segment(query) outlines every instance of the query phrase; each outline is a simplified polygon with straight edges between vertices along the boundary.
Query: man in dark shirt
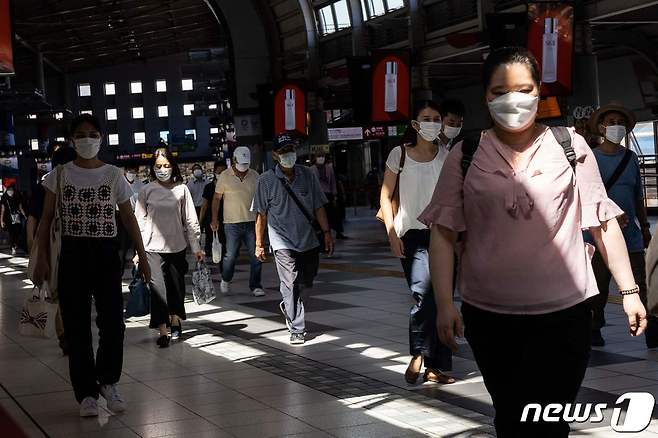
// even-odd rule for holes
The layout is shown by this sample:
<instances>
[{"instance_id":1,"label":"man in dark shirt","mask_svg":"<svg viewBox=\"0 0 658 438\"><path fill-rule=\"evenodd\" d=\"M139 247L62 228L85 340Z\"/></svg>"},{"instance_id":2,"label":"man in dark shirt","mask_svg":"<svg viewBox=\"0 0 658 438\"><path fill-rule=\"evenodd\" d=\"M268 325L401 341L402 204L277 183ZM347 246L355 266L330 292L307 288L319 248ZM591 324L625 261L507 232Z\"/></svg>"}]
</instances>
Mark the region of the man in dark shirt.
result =
<instances>
[{"instance_id":1,"label":"man in dark shirt","mask_svg":"<svg viewBox=\"0 0 658 438\"><path fill-rule=\"evenodd\" d=\"M212 256L213 231L210 226L212 218L212 203L215 192L215 186L220 174L227 169L226 163L223 161L217 161L214 165L214 179L205 185L203 193L203 201L200 212L200 224L206 235L205 244L205 252L207 256ZM219 222L218 236L224 251L226 241L223 224L223 201L221 201L218 214Z\"/></svg>"}]
</instances>

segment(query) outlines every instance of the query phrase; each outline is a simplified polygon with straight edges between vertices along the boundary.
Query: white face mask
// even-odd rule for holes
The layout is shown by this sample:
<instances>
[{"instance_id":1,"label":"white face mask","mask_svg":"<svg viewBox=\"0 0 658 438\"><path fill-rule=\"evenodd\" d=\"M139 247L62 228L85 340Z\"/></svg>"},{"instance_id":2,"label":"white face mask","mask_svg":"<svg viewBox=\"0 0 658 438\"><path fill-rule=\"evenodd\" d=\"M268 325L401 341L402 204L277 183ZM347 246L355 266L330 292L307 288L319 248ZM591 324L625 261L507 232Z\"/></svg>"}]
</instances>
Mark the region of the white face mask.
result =
<instances>
[{"instance_id":1,"label":"white face mask","mask_svg":"<svg viewBox=\"0 0 658 438\"><path fill-rule=\"evenodd\" d=\"M95 138L83 137L85 138L74 139L74 146L78 155L84 159L92 159L97 156L99 151L101 142L100 138Z\"/></svg>"},{"instance_id":2,"label":"white face mask","mask_svg":"<svg viewBox=\"0 0 658 438\"><path fill-rule=\"evenodd\" d=\"M324 165L325 163L325 157L317 157L316 159L316 163L319 165Z\"/></svg>"},{"instance_id":3,"label":"white face mask","mask_svg":"<svg viewBox=\"0 0 658 438\"><path fill-rule=\"evenodd\" d=\"M237 170L240 172L245 172L249 169L250 165L250 164L247 163L245 164L236 163L235 165Z\"/></svg>"},{"instance_id":4,"label":"white face mask","mask_svg":"<svg viewBox=\"0 0 658 438\"><path fill-rule=\"evenodd\" d=\"M499 126L507 131L516 132L524 130L534 122L537 111L539 98L530 94L518 92L510 92L496 98L488 103L489 110L493 119Z\"/></svg>"},{"instance_id":5,"label":"white face mask","mask_svg":"<svg viewBox=\"0 0 658 438\"><path fill-rule=\"evenodd\" d=\"M451 140L457 137L461 131L462 127L455 127L443 125L443 132L446 137Z\"/></svg>"},{"instance_id":6,"label":"white face mask","mask_svg":"<svg viewBox=\"0 0 658 438\"><path fill-rule=\"evenodd\" d=\"M297 155L295 151L291 152L290 152L279 155L279 162L282 167L289 169L293 168L296 163L297 159Z\"/></svg>"},{"instance_id":7,"label":"white face mask","mask_svg":"<svg viewBox=\"0 0 658 438\"><path fill-rule=\"evenodd\" d=\"M9 197L13 197L14 193L14 190L10 189L7 190L7 194Z\"/></svg>"},{"instance_id":8,"label":"white face mask","mask_svg":"<svg viewBox=\"0 0 658 438\"><path fill-rule=\"evenodd\" d=\"M193 171L193 175L197 178L201 178L203 174L202 170L198 169L196 169Z\"/></svg>"},{"instance_id":9,"label":"white face mask","mask_svg":"<svg viewBox=\"0 0 658 438\"><path fill-rule=\"evenodd\" d=\"M135 179L136 175L134 172L126 172L125 176L128 182L133 183Z\"/></svg>"},{"instance_id":10,"label":"white face mask","mask_svg":"<svg viewBox=\"0 0 658 438\"><path fill-rule=\"evenodd\" d=\"M442 127L441 123L433 122L422 121L418 122L420 126L418 132L421 137L427 141L433 141L439 136Z\"/></svg>"},{"instance_id":11,"label":"white face mask","mask_svg":"<svg viewBox=\"0 0 658 438\"><path fill-rule=\"evenodd\" d=\"M155 174L157 179L162 182L166 182L170 180L173 170L172 168L166 168L164 167L159 169L155 169Z\"/></svg>"},{"instance_id":12,"label":"white face mask","mask_svg":"<svg viewBox=\"0 0 658 438\"><path fill-rule=\"evenodd\" d=\"M612 143L616 144L620 144L623 139L625 138L626 134L626 127L623 125L613 125L605 127L605 138Z\"/></svg>"}]
</instances>

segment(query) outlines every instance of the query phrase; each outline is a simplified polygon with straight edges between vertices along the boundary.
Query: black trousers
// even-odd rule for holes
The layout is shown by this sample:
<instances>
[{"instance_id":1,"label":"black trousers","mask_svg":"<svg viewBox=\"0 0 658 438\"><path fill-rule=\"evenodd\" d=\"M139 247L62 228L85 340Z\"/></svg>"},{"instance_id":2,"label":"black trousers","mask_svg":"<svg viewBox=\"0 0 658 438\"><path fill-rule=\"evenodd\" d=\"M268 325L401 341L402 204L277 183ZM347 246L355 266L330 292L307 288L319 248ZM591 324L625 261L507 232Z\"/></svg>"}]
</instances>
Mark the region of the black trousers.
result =
<instances>
[{"instance_id":1,"label":"black trousers","mask_svg":"<svg viewBox=\"0 0 658 438\"><path fill-rule=\"evenodd\" d=\"M9 235L10 248L16 248L21 246L22 235L22 231L23 227L20 223L11 223L11 220L6 227Z\"/></svg>"},{"instance_id":2,"label":"black trousers","mask_svg":"<svg viewBox=\"0 0 658 438\"><path fill-rule=\"evenodd\" d=\"M328 203L324 205L327 216L330 228L338 233L342 233L344 231L343 222L340 211L337 204L335 195L331 193L325 193L326 198L327 196Z\"/></svg>"},{"instance_id":3,"label":"black trousers","mask_svg":"<svg viewBox=\"0 0 658 438\"><path fill-rule=\"evenodd\" d=\"M590 355L590 337L591 313L588 304L584 302L561 311L539 315L516 315L492 313L463 302L461 309L465 326L465 336L471 347L496 411L494 422L498 438L567 438L570 430L568 423L561 421L556 423L520 421L524 407L529 403L538 403L544 407L550 403L574 403L586 371Z\"/></svg>"},{"instance_id":4,"label":"black trousers","mask_svg":"<svg viewBox=\"0 0 658 438\"><path fill-rule=\"evenodd\" d=\"M186 258L186 250L175 253L158 253L148 252L147 255L152 274L151 289L151 318L149 328L157 328L162 324L170 325L170 315L176 315L182 320L186 320L186 315L184 303L185 297L185 275L188 270L188 264Z\"/></svg>"},{"instance_id":5,"label":"black trousers","mask_svg":"<svg viewBox=\"0 0 658 438\"><path fill-rule=\"evenodd\" d=\"M123 343L125 327L123 315L122 274L116 239L84 238L63 237L58 276L59 303L63 321L65 334L69 347L69 371L76 399L80 402L87 396L98 398L98 385L118 383L122 371L123 353ZM94 358L91 327L91 307L92 295L97 313L96 324L98 328L99 346Z\"/></svg>"},{"instance_id":6,"label":"black trousers","mask_svg":"<svg viewBox=\"0 0 658 438\"><path fill-rule=\"evenodd\" d=\"M409 328L409 335L410 355L414 356L419 354L423 354L425 367L449 372L452 368L452 353L450 349L439 341L436 326L437 313L429 269L429 255L428 251L430 238L430 230L409 230L402 238L405 250L405 257L401 261L405 276L414 300L414 304L410 311Z\"/></svg>"}]
</instances>

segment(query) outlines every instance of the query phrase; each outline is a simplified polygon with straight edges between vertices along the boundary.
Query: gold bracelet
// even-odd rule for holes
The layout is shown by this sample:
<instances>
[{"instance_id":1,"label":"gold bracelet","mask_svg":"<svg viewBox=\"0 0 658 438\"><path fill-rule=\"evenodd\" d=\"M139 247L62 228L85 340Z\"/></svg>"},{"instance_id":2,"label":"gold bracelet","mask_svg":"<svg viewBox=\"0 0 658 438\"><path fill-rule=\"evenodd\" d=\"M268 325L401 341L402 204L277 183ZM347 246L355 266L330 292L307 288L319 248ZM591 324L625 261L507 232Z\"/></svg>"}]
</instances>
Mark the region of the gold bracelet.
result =
<instances>
[{"instance_id":1,"label":"gold bracelet","mask_svg":"<svg viewBox=\"0 0 658 438\"><path fill-rule=\"evenodd\" d=\"M626 295L630 295L639 293L640 289L638 285L637 284L634 288L626 290L620 290L619 292L622 296Z\"/></svg>"}]
</instances>

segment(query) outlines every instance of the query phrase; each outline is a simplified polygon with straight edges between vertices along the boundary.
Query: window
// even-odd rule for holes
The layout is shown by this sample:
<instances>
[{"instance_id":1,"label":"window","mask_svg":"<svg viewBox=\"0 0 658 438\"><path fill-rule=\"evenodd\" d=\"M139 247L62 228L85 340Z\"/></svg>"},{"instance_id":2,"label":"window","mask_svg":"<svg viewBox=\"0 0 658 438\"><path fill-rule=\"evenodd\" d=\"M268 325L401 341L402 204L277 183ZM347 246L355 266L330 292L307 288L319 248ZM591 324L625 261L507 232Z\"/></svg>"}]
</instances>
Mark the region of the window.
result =
<instances>
[{"instance_id":1,"label":"window","mask_svg":"<svg viewBox=\"0 0 658 438\"><path fill-rule=\"evenodd\" d=\"M166 80L157 80L156 83L156 92L160 93L161 92L166 92L167 90L167 84Z\"/></svg>"},{"instance_id":2,"label":"window","mask_svg":"<svg viewBox=\"0 0 658 438\"><path fill-rule=\"evenodd\" d=\"M189 130L185 130L185 137L187 138L191 137L192 139L196 140L196 130L194 129L187 129Z\"/></svg>"},{"instance_id":3,"label":"window","mask_svg":"<svg viewBox=\"0 0 658 438\"><path fill-rule=\"evenodd\" d=\"M135 119L143 119L144 117L144 112L143 107L133 107L132 110L132 118Z\"/></svg>"},{"instance_id":4,"label":"window","mask_svg":"<svg viewBox=\"0 0 658 438\"><path fill-rule=\"evenodd\" d=\"M211 135L214 134L219 134L219 128L215 127L211 127L210 129L210 133Z\"/></svg>"},{"instance_id":5,"label":"window","mask_svg":"<svg viewBox=\"0 0 658 438\"><path fill-rule=\"evenodd\" d=\"M191 116L193 111L194 111L194 104L186 104L183 106L184 116Z\"/></svg>"},{"instance_id":6,"label":"window","mask_svg":"<svg viewBox=\"0 0 658 438\"><path fill-rule=\"evenodd\" d=\"M217 104L210 104L208 107L208 109L214 110L217 109Z\"/></svg>"},{"instance_id":7,"label":"window","mask_svg":"<svg viewBox=\"0 0 658 438\"><path fill-rule=\"evenodd\" d=\"M322 35L327 35L349 27L351 26L351 22L347 2L347 0L340 0L323 7L318 10L318 19Z\"/></svg>"},{"instance_id":8,"label":"window","mask_svg":"<svg viewBox=\"0 0 658 438\"><path fill-rule=\"evenodd\" d=\"M130 88L131 94L141 94L142 92L142 82L140 81L134 81L130 83Z\"/></svg>"},{"instance_id":9,"label":"window","mask_svg":"<svg viewBox=\"0 0 658 438\"><path fill-rule=\"evenodd\" d=\"M109 134L108 137L108 144L111 146L115 146L119 144L119 135L117 134Z\"/></svg>"},{"instance_id":10,"label":"window","mask_svg":"<svg viewBox=\"0 0 658 438\"><path fill-rule=\"evenodd\" d=\"M30 139L30 142L31 150L36 151L34 150L39 150L39 143L38 139Z\"/></svg>"},{"instance_id":11,"label":"window","mask_svg":"<svg viewBox=\"0 0 658 438\"><path fill-rule=\"evenodd\" d=\"M182 83L181 81L183 91L189 91L193 90L193 80L191 79L182 79Z\"/></svg>"},{"instance_id":12,"label":"window","mask_svg":"<svg viewBox=\"0 0 658 438\"><path fill-rule=\"evenodd\" d=\"M377 17L401 8L405 6L404 0L361 0L362 8L363 13L366 20Z\"/></svg>"},{"instance_id":13,"label":"window","mask_svg":"<svg viewBox=\"0 0 658 438\"><path fill-rule=\"evenodd\" d=\"M160 136L160 140L165 142L168 143L169 143L169 131L160 131L159 136Z\"/></svg>"},{"instance_id":14,"label":"window","mask_svg":"<svg viewBox=\"0 0 658 438\"><path fill-rule=\"evenodd\" d=\"M145 136L145 132L135 132L134 135L134 143L137 144L144 144L146 141Z\"/></svg>"},{"instance_id":15,"label":"window","mask_svg":"<svg viewBox=\"0 0 658 438\"><path fill-rule=\"evenodd\" d=\"M58 112L56 113L55 114L55 119L58 120L62 120L64 116L62 112Z\"/></svg>"},{"instance_id":16,"label":"window","mask_svg":"<svg viewBox=\"0 0 658 438\"><path fill-rule=\"evenodd\" d=\"M91 96L91 85L88 83L82 83L78 85L78 93L80 97L87 97Z\"/></svg>"},{"instance_id":17,"label":"window","mask_svg":"<svg viewBox=\"0 0 658 438\"><path fill-rule=\"evenodd\" d=\"M91 110L83 110L79 112L81 113L79 114L84 114L93 115L93 111Z\"/></svg>"},{"instance_id":18,"label":"window","mask_svg":"<svg viewBox=\"0 0 658 438\"><path fill-rule=\"evenodd\" d=\"M116 90L115 83L111 82L107 82L109 83L105 83L104 86L105 95L114 95L116 94Z\"/></svg>"},{"instance_id":19,"label":"window","mask_svg":"<svg viewBox=\"0 0 658 438\"><path fill-rule=\"evenodd\" d=\"M108 121L115 120L117 120L117 109L113 108L111 108L106 110L106 117Z\"/></svg>"},{"instance_id":20,"label":"window","mask_svg":"<svg viewBox=\"0 0 658 438\"><path fill-rule=\"evenodd\" d=\"M158 106L158 116L161 117L168 117L168 107L166 106Z\"/></svg>"}]
</instances>

